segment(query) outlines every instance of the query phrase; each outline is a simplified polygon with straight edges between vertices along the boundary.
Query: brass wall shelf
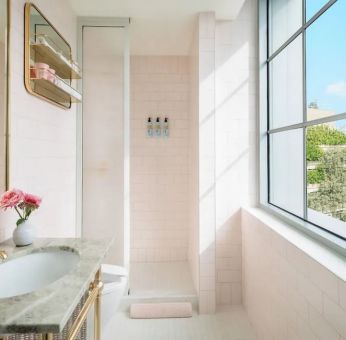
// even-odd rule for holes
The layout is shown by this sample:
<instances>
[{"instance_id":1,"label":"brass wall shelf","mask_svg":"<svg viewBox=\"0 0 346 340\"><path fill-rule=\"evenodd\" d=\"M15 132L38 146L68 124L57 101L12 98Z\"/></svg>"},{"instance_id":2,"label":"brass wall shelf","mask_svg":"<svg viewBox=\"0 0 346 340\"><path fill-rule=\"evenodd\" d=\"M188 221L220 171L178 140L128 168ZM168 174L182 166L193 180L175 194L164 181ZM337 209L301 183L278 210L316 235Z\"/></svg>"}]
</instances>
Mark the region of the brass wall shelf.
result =
<instances>
[{"instance_id":1,"label":"brass wall shelf","mask_svg":"<svg viewBox=\"0 0 346 340\"><path fill-rule=\"evenodd\" d=\"M45 79L31 79L33 89L37 93L45 97L51 97L55 102L60 103L80 103L82 99L81 94L67 84L59 85Z\"/></svg>"},{"instance_id":2,"label":"brass wall shelf","mask_svg":"<svg viewBox=\"0 0 346 340\"><path fill-rule=\"evenodd\" d=\"M81 79L81 73L77 71L76 67L70 61L66 60L60 55L55 52L50 45L46 44L38 44L34 43L36 44L31 44L31 54L35 56L35 61L45 63L49 65L55 69L57 75L58 75L63 79Z\"/></svg>"},{"instance_id":3,"label":"brass wall shelf","mask_svg":"<svg viewBox=\"0 0 346 340\"><path fill-rule=\"evenodd\" d=\"M71 48L69 44L39 10L37 7L28 1L25 6L25 87L29 93L65 109L70 109L73 103L80 103L82 99L82 95L74 88L75 82L82 77L81 71L77 64L73 61ZM47 76L47 72L54 75L52 81Z\"/></svg>"}]
</instances>

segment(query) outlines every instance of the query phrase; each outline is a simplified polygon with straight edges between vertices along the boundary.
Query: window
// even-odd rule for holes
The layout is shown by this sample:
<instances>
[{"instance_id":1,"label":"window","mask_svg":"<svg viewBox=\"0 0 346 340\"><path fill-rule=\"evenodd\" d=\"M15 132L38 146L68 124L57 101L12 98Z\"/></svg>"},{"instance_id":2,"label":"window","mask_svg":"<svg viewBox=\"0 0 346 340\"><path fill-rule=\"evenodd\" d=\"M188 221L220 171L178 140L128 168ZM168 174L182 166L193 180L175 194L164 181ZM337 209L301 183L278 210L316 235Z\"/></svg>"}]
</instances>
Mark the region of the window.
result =
<instances>
[{"instance_id":1,"label":"window","mask_svg":"<svg viewBox=\"0 0 346 340\"><path fill-rule=\"evenodd\" d=\"M260 82L261 139L261 184L265 183L261 198L262 203L302 221L339 238L346 240L346 51L346 0L260 0L260 38L263 34L266 39L260 39L260 57L261 61Z\"/></svg>"}]
</instances>

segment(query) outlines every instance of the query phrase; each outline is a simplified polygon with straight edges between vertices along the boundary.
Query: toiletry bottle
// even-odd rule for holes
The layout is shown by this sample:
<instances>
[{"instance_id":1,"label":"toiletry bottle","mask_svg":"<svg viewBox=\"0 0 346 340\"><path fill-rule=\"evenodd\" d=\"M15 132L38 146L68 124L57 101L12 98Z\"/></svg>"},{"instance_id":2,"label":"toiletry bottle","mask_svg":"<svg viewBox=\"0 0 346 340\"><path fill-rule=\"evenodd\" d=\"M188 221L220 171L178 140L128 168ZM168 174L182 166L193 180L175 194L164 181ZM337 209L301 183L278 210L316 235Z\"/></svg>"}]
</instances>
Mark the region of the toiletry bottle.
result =
<instances>
[{"instance_id":1,"label":"toiletry bottle","mask_svg":"<svg viewBox=\"0 0 346 340\"><path fill-rule=\"evenodd\" d=\"M169 137L169 128L168 117L165 117L163 124L163 128L162 132L164 137Z\"/></svg>"},{"instance_id":2,"label":"toiletry bottle","mask_svg":"<svg viewBox=\"0 0 346 340\"><path fill-rule=\"evenodd\" d=\"M153 137L153 124L151 118L152 117L148 117L147 124L147 136L149 137Z\"/></svg>"},{"instance_id":3,"label":"toiletry bottle","mask_svg":"<svg viewBox=\"0 0 346 340\"><path fill-rule=\"evenodd\" d=\"M162 136L161 135L161 126L160 117L158 117L156 118L155 129L155 135L158 137Z\"/></svg>"}]
</instances>

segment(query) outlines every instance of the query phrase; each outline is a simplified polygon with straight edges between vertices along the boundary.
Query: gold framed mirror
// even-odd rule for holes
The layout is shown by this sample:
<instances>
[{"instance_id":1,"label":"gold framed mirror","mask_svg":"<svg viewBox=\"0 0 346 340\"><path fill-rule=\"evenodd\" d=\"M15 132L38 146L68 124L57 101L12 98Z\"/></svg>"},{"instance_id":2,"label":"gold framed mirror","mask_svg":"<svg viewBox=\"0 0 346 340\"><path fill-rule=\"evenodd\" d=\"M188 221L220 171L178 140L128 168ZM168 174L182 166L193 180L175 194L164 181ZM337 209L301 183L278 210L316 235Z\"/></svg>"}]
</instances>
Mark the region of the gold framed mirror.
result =
<instances>
[{"instance_id":1,"label":"gold framed mirror","mask_svg":"<svg viewBox=\"0 0 346 340\"><path fill-rule=\"evenodd\" d=\"M24 57L25 61L25 86L28 92L31 94L65 109L71 108L72 103L76 103L81 102L82 96L75 88L74 81L81 78L81 71L78 65L72 58L72 53L70 45L36 6L30 3L26 3L25 8L25 53Z\"/></svg>"},{"instance_id":2,"label":"gold framed mirror","mask_svg":"<svg viewBox=\"0 0 346 340\"><path fill-rule=\"evenodd\" d=\"M9 98L10 68L9 64L10 46L10 0L0 0L0 190L3 192L8 189L9 185Z\"/></svg>"}]
</instances>

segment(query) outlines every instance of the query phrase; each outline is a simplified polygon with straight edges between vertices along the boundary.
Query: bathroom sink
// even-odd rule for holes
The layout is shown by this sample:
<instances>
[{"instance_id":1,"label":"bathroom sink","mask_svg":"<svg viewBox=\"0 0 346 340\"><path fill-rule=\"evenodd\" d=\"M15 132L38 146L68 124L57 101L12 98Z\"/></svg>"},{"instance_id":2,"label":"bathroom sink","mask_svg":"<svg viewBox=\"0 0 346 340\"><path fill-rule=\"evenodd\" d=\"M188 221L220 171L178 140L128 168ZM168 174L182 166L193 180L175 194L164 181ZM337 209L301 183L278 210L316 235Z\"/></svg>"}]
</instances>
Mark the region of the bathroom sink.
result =
<instances>
[{"instance_id":1,"label":"bathroom sink","mask_svg":"<svg viewBox=\"0 0 346 340\"><path fill-rule=\"evenodd\" d=\"M39 252L31 253L5 262L0 264L0 299L5 298L12 297L36 291L50 284L66 275L76 266L79 261L79 255L71 250L51 249L46 249Z\"/></svg>"}]
</instances>

